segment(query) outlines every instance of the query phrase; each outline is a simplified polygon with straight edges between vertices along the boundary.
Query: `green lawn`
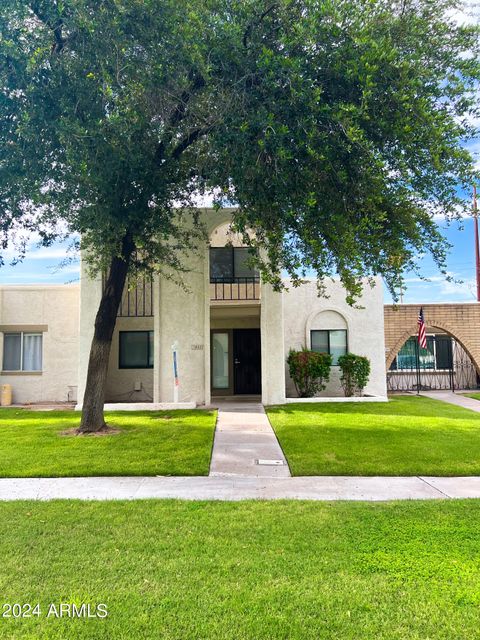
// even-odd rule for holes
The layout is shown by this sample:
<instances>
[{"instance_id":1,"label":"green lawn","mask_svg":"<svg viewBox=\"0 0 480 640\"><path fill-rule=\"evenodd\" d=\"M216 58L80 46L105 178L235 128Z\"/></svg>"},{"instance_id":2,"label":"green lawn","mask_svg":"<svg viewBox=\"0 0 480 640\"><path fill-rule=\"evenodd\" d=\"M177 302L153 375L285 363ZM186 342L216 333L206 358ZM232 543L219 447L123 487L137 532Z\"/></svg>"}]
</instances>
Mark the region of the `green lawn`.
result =
<instances>
[{"instance_id":1,"label":"green lawn","mask_svg":"<svg viewBox=\"0 0 480 640\"><path fill-rule=\"evenodd\" d=\"M480 400L480 392L473 392L471 393L462 393L461 395L472 398L476 400Z\"/></svg>"},{"instance_id":2,"label":"green lawn","mask_svg":"<svg viewBox=\"0 0 480 640\"><path fill-rule=\"evenodd\" d=\"M362 503L269 502L209 503L158 501L87 503L61 501L49 503L17 502L0 504L0 590L2 602L40 604L41 616L24 619L0 619L0 638L42 640L88 639L103 640L273 640L326 639L357 640L457 640L479 638L480 580L480 503L476 501L409 502L368 504ZM110 615L102 620L45 618L49 603L106 603Z\"/></svg>"},{"instance_id":3,"label":"green lawn","mask_svg":"<svg viewBox=\"0 0 480 640\"><path fill-rule=\"evenodd\" d=\"M23 409L0 409L0 477L48 477L71 476L146 475L208 475L215 422L215 413L206 411L136 412L113 412L106 415L107 424L120 430L120 434L97 436L61 436L61 432L79 425L79 412L67 411L36 412Z\"/></svg>"},{"instance_id":4,"label":"green lawn","mask_svg":"<svg viewBox=\"0 0 480 640\"><path fill-rule=\"evenodd\" d=\"M412 396L392 397L389 403L344 404L340 403L296 404L268 408L268 414L290 466L293 475L438 475L443 476L480 475L480 417L478 413L436 400Z\"/></svg>"}]
</instances>

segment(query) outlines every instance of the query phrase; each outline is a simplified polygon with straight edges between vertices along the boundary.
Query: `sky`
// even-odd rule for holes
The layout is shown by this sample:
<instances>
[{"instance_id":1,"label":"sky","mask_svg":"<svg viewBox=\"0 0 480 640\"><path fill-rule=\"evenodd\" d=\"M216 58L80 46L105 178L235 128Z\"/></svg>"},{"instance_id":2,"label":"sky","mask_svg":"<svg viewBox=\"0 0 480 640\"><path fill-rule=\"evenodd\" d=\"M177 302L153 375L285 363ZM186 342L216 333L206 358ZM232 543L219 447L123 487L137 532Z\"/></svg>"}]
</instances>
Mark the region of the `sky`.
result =
<instances>
[{"instance_id":1,"label":"sky","mask_svg":"<svg viewBox=\"0 0 480 640\"><path fill-rule=\"evenodd\" d=\"M427 257L421 263L421 272L426 281L413 274L405 274L406 286L402 298L404 303L412 303L472 301L476 298L474 239L474 224L472 218L466 218L463 222L463 229L459 229L457 222L447 227L441 219L438 223L448 241L453 245L447 263L448 274L455 280L450 282L439 273L432 260ZM46 248L39 248L33 239L29 245L27 254L23 261L14 265L8 264L14 253L8 250L4 255L5 265L0 268L0 284L62 284L78 282L80 266L78 261L61 266L67 255L68 242L58 243ZM466 0L466 12L457 14L459 21L478 21L480 17L480 3L475 0ZM480 170L480 137L467 144ZM391 302L391 296L385 291L385 302Z\"/></svg>"}]
</instances>

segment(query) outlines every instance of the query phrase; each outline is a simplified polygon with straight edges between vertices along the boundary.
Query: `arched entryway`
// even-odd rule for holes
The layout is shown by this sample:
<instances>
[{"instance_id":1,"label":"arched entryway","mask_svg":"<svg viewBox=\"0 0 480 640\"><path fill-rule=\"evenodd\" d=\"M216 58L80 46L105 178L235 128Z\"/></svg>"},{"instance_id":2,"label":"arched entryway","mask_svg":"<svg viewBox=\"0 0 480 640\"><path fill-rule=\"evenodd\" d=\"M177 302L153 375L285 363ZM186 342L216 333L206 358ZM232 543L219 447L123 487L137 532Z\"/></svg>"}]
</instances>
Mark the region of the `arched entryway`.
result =
<instances>
[{"instance_id":1,"label":"arched entryway","mask_svg":"<svg viewBox=\"0 0 480 640\"><path fill-rule=\"evenodd\" d=\"M417 334L417 326L411 326L397 341L387 358L387 388L389 392L402 391L431 390L447 390L476 389L479 385L479 377L477 367L467 347L451 327L431 319L426 329L427 337L427 346L425 350L418 345Z\"/></svg>"}]
</instances>

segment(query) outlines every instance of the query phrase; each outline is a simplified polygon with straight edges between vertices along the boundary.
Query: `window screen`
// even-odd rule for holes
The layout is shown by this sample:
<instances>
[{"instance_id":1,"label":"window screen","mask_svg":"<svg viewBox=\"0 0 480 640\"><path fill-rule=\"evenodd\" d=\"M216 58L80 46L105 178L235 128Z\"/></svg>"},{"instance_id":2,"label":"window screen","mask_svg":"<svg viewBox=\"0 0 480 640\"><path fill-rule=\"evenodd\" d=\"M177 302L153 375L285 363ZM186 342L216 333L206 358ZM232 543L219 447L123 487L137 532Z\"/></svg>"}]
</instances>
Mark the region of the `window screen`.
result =
<instances>
[{"instance_id":1,"label":"window screen","mask_svg":"<svg viewBox=\"0 0 480 640\"><path fill-rule=\"evenodd\" d=\"M231 247L223 247L219 248L210 248L210 280L221 279L225 281L231 281L234 275L233 268L233 255Z\"/></svg>"},{"instance_id":2,"label":"window screen","mask_svg":"<svg viewBox=\"0 0 480 640\"><path fill-rule=\"evenodd\" d=\"M21 333L4 333L3 354L3 371L17 371L21 370L21 341L22 337Z\"/></svg>"},{"instance_id":3,"label":"window screen","mask_svg":"<svg viewBox=\"0 0 480 640\"><path fill-rule=\"evenodd\" d=\"M27 333L18 332L14 333L5 333L3 347L3 371L42 371L42 340L43 338L41 333Z\"/></svg>"},{"instance_id":4,"label":"window screen","mask_svg":"<svg viewBox=\"0 0 480 640\"><path fill-rule=\"evenodd\" d=\"M249 252L247 248L234 248L234 276L237 278L242 278L247 277L249 278L258 276L258 271L250 267L248 263L251 258L251 254Z\"/></svg>"},{"instance_id":5,"label":"window screen","mask_svg":"<svg viewBox=\"0 0 480 640\"><path fill-rule=\"evenodd\" d=\"M153 368L153 331L129 331L127 332L120 332L119 337L119 368Z\"/></svg>"},{"instance_id":6,"label":"window screen","mask_svg":"<svg viewBox=\"0 0 480 640\"><path fill-rule=\"evenodd\" d=\"M347 353L347 330L311 330L311 349L314 351L324 353L328 353L332 355L332 365L338 365L338 358Z\"/></svg>"}]
</instances>

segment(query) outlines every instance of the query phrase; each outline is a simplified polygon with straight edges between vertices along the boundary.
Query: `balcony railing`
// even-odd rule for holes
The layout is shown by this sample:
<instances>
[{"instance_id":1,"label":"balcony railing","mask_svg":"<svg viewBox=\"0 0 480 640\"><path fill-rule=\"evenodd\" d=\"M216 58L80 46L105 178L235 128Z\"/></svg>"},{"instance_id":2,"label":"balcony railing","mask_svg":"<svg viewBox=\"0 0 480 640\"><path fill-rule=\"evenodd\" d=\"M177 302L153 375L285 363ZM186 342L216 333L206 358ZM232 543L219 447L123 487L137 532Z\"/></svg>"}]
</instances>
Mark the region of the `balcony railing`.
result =
<instances>
[{"instance_id":1,"label":"balcony railing","mask_svg":"<svg viewBox=\"0 0 480 640\"><path fill-rule=\"evenodd\" d=\"M153 280L141 275L138 279L127 278L118 311L117 317L153 317ZM102 280L102 289L105 290L106 281L106 277L103 273Z\"/></svg>"},{"instance_id":2,"label":"balcony railing","mask_svg":"<svg viewBox=\"0 0 480 640\"><path fill-rule=\"evenodd\" d=\"M222 278L210 278L210 299L216 301L231 301L260 300L260 279L256 276L248 277Z\"/></svg>"}]
</instances>

